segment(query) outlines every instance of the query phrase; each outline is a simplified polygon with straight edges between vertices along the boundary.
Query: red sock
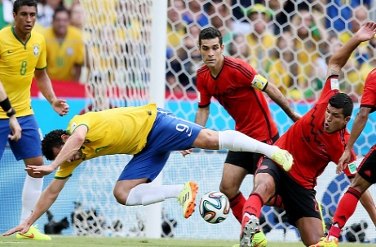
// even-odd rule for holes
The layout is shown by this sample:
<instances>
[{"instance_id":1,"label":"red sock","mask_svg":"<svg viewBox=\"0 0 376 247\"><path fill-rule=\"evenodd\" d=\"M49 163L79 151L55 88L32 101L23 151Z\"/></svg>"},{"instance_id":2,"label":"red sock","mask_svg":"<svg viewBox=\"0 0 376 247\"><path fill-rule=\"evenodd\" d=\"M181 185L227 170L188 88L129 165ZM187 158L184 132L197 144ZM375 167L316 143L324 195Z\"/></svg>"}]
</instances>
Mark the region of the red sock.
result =
<instances>
[{"instance_id":1,"label":"red sock","mask_svg":"<svg viewBox=\"0 0 376 247\"><path fill-rule=\"evenodd\" d=\"M349 218L351 217L355 210L358 202L361 195L359 192L354 189L350 187L341 199L336 210L335 214L333 218L333 225L337 224L339 229L342 229L346 223ZM331 227L329 234L338 238L341 232L337 231L336 231L335 227Z\"/></svg>"},{"instance_id":2,"label":"red sock","mask_svg":"<svg viewBox=\"0 0 376 247\"><path fill-rule=\"evenodd\" d=\"M337 237L335 238L339 238L341 232L341 228L337 227L339 226L333 225L330 228L329 233L329 237L332 236Z\"/></svg>"},{"instance_id":3,"label":"red sock","mask_svg":"<svg viewBox=\"0 0 376 247\"><path fill-rule=\"evenodd\" d=\"M246 201L246 200L242 193L240 191L236 196L231 199L230 200L230 205L232 212L235 217L239 222L240 223L242 222L242 218L243 208Z\"/></svg>"},{"instance_id":4,"label":"red sock","mask_svg":"<svg viewBox=\"0 0 376 247\"><path fill-rule=\"evenodd\" d=\"M261 213L262 205L263 207L264 203L260 195L256 193L252 193L246 202L245 202L243 210L243 216L246 212L252 215L254 215L258 218L260 217Z\"/></svg>"}]
</instances>

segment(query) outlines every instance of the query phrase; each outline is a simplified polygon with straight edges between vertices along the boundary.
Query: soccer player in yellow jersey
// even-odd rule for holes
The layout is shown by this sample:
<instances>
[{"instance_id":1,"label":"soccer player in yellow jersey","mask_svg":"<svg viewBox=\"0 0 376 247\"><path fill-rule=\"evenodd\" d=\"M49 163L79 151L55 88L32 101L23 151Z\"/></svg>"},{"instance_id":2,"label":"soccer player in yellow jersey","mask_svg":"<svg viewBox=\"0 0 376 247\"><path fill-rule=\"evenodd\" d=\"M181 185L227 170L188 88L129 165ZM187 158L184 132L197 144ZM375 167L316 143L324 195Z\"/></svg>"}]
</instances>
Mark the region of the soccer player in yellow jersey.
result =
<instances>
[{"instance_id":1,"label":"soccer player in yellow jersey","mask_svg":"<svg viewBox=\"0 0 376 247\"><path fill-rule=\"evenodd\" d=\"M69 17L70 19L69 11L63 7L59 7L54 11L52 26L46 29L44 35L46 40L47 54L47 72L51 79L65 81L79 81L81 73L81 69L84 62L84 51L85 51L83 39L81 32L76 28L69 25Z\"/></svg>"},{"instance_id":2,"label":"soccer player in yellow jersey","mask_svg":"<svg viewBox=\"0 0 376 247\"><path fill-rule=\"evenodd\" d=\"M206 129L199 125L176 117L169 112L159 108L154 103L145 106L135 107L124 107L96 112L91 112L76 116L69 122L67 130L55 130L46 135L42 143L42 150L46 158L53 161L49 166L29 166L28 170L36 174L46 175L58 168L54 179L42 194L30 217L18 226L5 233L6 236L18 231L22 233L26 232L29 228L54 202L75 168L83 161L100 156L116 154L130 154L134 155L120 175L113 191L115 198L119 203L127 206L144 205L160 202L168 198L177 198L183 208L183 217L188 218L193 213L196 205L195 201L198 185L192 181L178 185L158 185L150 184L162 170L171 152L175 150L185 150L193 147L216 150L221 149L228 149L232 151L258 152L270 157L287 170L291 168L292 162L290 154L286 151L259 141L233 130L217 131Z\"/></svg>"},{"instance_id":3,"label":"soccer player in yellow jersey","mask_svg":"<svg viewBox=\"0 0 376 247\"><path fill-rule=\"evenodd\" d=\"M42 93L58 114L63 115L68 112L68 106L64 100L57 99L52 88L50 80L46 72L46 50L44 37L40 34L33 31L37 12L37 2L34 0L15 0L13 7L14 26L3 28L0 32L0 80L2 83L15 111L15 115L22 129L22 137L17 141L7 139L10 131L9 126L9 116L4 110L0 109L0 158L3 153L7 142L8 141L13 153L18 161L23 159L26 166L32 165L43 166L43 159L41 149L41 140L38 127L31 106L30 87L34 76ZM43 181L42 177L28 171L25 181L22 194L22 203L21 222L29 216L42 190ZM17 238L46 239L50 239L50 237L40 233L34 226L29 231L23 235L18 234Z\"/></svg>"}]
</instances>

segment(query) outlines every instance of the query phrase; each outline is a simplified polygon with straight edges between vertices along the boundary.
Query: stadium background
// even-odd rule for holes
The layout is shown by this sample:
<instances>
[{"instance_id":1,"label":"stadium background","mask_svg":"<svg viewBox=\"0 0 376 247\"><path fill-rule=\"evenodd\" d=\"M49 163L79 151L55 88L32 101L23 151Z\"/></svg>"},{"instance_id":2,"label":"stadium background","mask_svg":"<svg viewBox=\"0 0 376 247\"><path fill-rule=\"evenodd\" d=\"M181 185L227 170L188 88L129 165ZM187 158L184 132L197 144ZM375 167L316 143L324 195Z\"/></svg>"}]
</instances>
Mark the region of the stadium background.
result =
<instances>
[{"instance_id":1,"label":"stadium background","mask_svg":"<svg viewBox=\"0 0 376 247\"><path fill-rule=\"evenodd\" d=\"M179 116L193 121L197 106L195 90L195 71L201 64L196 46L198 30L208 25L216 26L224 33L225 54L245 59L260 72L277 84L298 112L304 114L319 94L325 74L325 63L338 45L350 37L356 24L364 21L361 14L365 6L368 19L375 20L375 4L370 1L188 1L170 0L167 9L165 93L165 107ZM148 10L143 9L150 1L81 1L85 11L86 21L83 30L89 55L86 63L89 68L88 77L79 84L75 82L53 82L57 94L67 98L71 108L69 115L61 118L56 116L34 87L32 104L43 134L55 128L65 128L69 118L92 104L100 109L112 105L136 105L147 101L148 77L149 48L148 26L153 18ZM96 210L96 215L88 214L94 219L83 223L91 225L90 229L80 226L67 228L62 234L136 236L143 235L142 224L147 216L138 208L126 209L118 205L112 197L112 186L129 156L121 156L106 160L99 159L78 168L51 211L56 221L66 217L70 218L72 212ZM197 180L201 186L200 193L218 189L222 166L225 155L224 151L216 152L198 151L183 160L178 152L173 154L163 173L163 183L182 183L189 179ZM177 237L237 239L239 234L238 224L233 217L218 225L209 225L202 220L197 213L187 221L182 220L177 202L170 200L163 203L161 215L172 226L170 219L176 220L177 224L172 233ZM23 175L23 164L15 161L8 149L1 160L0 196L3 200L0 212L0 232L18 223ZM351 95L356 103L359 99L365 75L375 64L374 50L375 40L359 48L344 69L341 89ZM333 163L319 179L318 198L323 204L326 219L330 219L329 211L333 211L339 197L347 185L346 179L335 175ZM266 207L267 223L274 228L266 235L273 240L299 239L292 227L275 222L283 216ZM215 129L233 128L233 121L215 100L211 107L211 115L207 127ZM356 151L361 158L375 142L375 119L373 115L356 144ZM366 221L368 226L365 230L367 239L373 242L376 237L373 226L363 208L359 206L355 215L347 225ZM281 134L293 123L272 101L270 105ZM247 195L253 187L250 176L243 184L242 191ZM43 216L38 223L41 228L47 222L47 217ZM99 101L103 104L103 98L107 105L95 105ZM122 54L126 58L119 63L119 58ZM53 176L47 176L46 186ZM112 88L123 89L115 92ZM353 119L358 109L357 103ZM132 76L126 76L131 71Z\"/></svg>"}]
</instances>

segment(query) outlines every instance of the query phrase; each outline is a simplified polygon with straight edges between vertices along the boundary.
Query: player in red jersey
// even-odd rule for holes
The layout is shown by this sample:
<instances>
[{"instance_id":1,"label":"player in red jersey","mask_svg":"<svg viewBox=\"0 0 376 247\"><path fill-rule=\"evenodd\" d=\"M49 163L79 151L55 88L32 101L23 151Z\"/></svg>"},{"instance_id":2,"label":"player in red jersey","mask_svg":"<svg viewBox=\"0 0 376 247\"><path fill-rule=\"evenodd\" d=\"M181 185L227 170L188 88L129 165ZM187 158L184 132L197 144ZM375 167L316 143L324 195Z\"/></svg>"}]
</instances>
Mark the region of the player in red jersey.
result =
<instances>
[{"instance_id":1,"label":"player in red jersey","mask_svg":"<svg viewBox=\"0 0 376 247\"><path fill-rule=\"evenodd\" d=\"M197 72L197 88L199 92L198 106L198 110L196 114L195 122L205 127L209 114L209 107L212 97L216 98L219 102L227 111L235 121L235 129L257 140L270 144L274 143L279 136L277 128L275 123L271 116L268 104L262 92L264 92L281 107L292 120L296 121L300 116L296 114L289 106L287 99L283 96L279 89L262 76L257 73L255 69L245 62L239 59L228 57L223 55L224 47L220 31L212 27L208 27L201 31L198 39L199 48L204 64ZM230 150L225 161L220 189L230 200L230 205L233 213L237 220L241 223L243 207L246 199L240 191L240 186L242 182L247 174L254 174L260 155L256 153L242 152L231 152Z\"/></svg>"},{"instance_id":2,"label":"player in red jersey","mask_svg":"<svg viewBox=\"0 0 376 247\"><path fill-rule=\"evenodd\" d=\"M333 243L337 243L342 229L355 210L358 202L362 195L372 184L376 183L376 166L374 165L376 161L376 145L373 145L370 150L366 155L358 168L358 171L350 186L339 202L338 206L333 218L333 223L329 231L327 238L323 239L317 244L313 246L327 246ZM364 128L368 119L369 114L373 112L376 108L376 68L369 73L365 82L364 90L361 101L360 108L355 120L348 143L343 154L338 162L337 171L339 172L343 170L351 159L351 151L355 142Z\"/></svg>"},{"instance_id":3,"label":"player in red jersey","mask_svg":"<svg viewBox=\"0 0 376 247\"><path fill-rule=\"evenodd\" d=\"M212 97L216 98L232 117L236 124L235 129L258 140L272 144L278 137L278 131L275 123L272 117L266 100L263 94L264 91L281 107L292 120L296 121L300 117L290 109L288 102L279 90L260 75L247 63L239 59L223 56L224 47L220 31L211 27L202 30L199 36L199 47L203 61L206 64L197 71L197 86L199 93L198 105L199 107L196 115L195 122L205 127L209 114L209 106ZM227 157L224 167L223 176L220 187L221 192L225 193L231 200L231 208L236 218L241 222L241 213L244 197L239 191L240 185L245 176L249 173L253 174L256 169L256 164L260 156L253 153L246 153L230 152ZM241 205L240 210L237 209L234 199Z\"/></svg>"},{"instance_id":4,"label":"player in red jersey","mask_svg":"<svg viewBox=\"0 0 376 247\"><path fill-rule=\"evenodd\" d=\"M353 108L353 102L349 96L339 92L338 74L347 61L353 50L362 42L370 39L376 34L376 23L370 22L365 25L329 60L328 69L328 76L320 98L313 108L292 126L275 144L281 148L288 150L294 156L294 162L290 171L286 172L275 165L270 159L264 159L256 172L254 188L244 207L242 224L243 230L240 246L250 246L254 235L258 232L260 227L258 219L263 205L276 195L281 196L290 223L298 228L303 243L307 246L317 243L324 234L318 204L315 198L316 193L315 189L317 177L322 173L329 162L338 162L345 148L349 135L345 128L350 118ZM355 153L351 152L349 160L355 160Z\"/></svg>"}]
</instances>

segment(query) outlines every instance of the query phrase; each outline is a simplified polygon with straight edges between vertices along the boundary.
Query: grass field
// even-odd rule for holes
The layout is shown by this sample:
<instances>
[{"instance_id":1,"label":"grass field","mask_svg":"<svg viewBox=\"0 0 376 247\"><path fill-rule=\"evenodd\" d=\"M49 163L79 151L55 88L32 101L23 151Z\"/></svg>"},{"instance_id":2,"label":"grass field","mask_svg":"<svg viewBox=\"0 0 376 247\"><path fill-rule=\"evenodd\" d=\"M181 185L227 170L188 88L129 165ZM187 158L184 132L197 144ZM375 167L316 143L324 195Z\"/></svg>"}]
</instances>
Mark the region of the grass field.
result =
<instances>
[{"instance_id":1,"label":"grass field","mask_svg":"<svg viewBox=\"0 0 376 247\"><path fill-rule=\"evenodd\" d=\"M102 237L78 237L58 236L54 236L52 241L18 240L13 236L9 237L0 237L0 246L7 246L43 247L47 246L60 247L88 247L86 246L95 247L113 246L140 247L215 247L232 247L237 241L211 240L190 240L176 239L152 239L130 238L126 238L114 237L110 238ZM268 244L268 247L303 247L302 243L275 242ZM345 243L340 245L340 247L348 247L363 246L365 247L376 246L375 244L353 244Z\"/></svg>"}]
</instances>

